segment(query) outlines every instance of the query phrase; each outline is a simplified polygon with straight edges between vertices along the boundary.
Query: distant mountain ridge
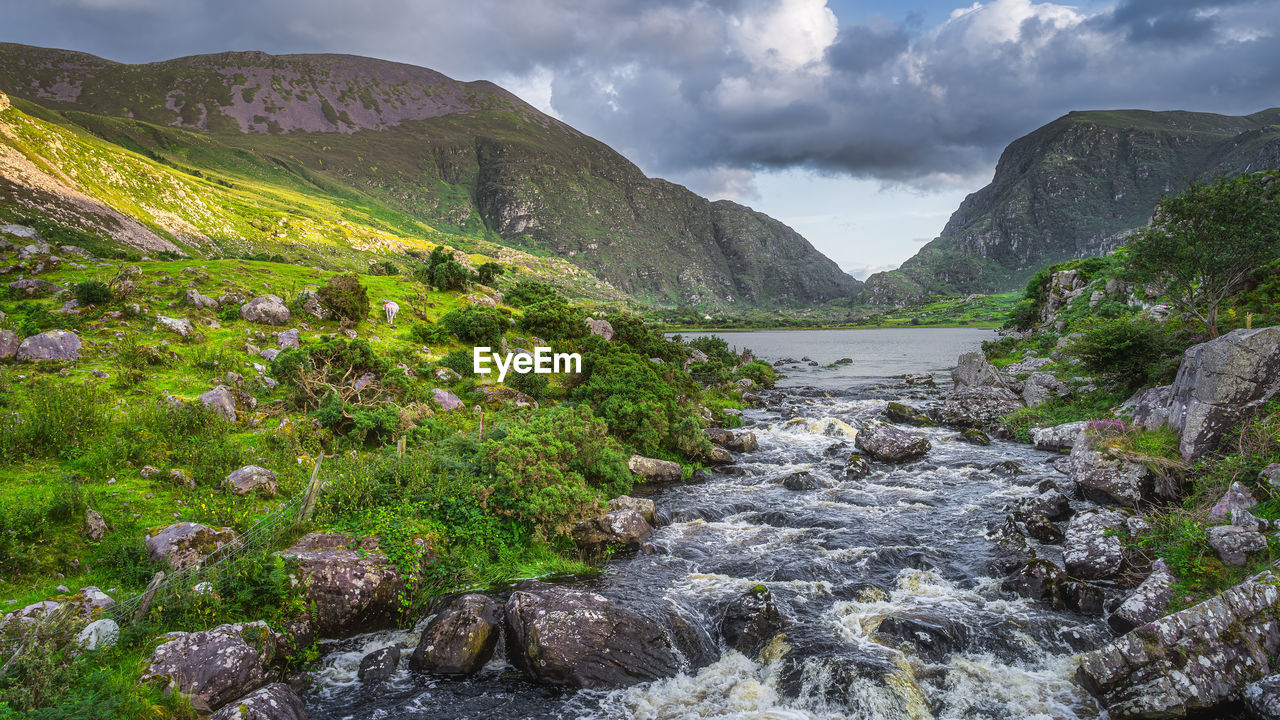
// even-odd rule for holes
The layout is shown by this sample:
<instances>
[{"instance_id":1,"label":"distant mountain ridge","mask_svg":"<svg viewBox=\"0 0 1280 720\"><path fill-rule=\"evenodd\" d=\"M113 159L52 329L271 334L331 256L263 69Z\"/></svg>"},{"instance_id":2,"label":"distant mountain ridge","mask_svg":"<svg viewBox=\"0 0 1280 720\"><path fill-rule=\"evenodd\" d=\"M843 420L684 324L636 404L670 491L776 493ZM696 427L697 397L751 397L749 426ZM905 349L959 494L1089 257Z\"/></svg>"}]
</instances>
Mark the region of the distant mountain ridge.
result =
<instances>
[{"instance_id":1,"label":"distant mountain ridge","mask_svg":"<svg viewBox=\"0 0 1280 720\"><path fill-rule=\"evenodd\" d=\"M1073 258L1102 255L1120 244L1127 232L1145 225L1160 197L1183 190L1191 181L1280 168L1280 107L1243 117L1179 111L1158 112L1132 110L1072 112L1011 143L1001 155L992 182L963 201L940 234L897 270L870 276L861 292L861 298L874 304L903 305L930 294L956 294L1017 290L1039 267Z\"/></svg>"},{"instance_id":2,"label":"distant mountain ridge","mask_svg":"<svg viewBox=\"0 0 1280 720\"><path fill-rule=\"evenodd\" d=\"M229 182L266 182L378 208L421 221L443 232L492 240L526 252L561 256L647 303L717 308L809 305L847 298L861 285L785 224L733 202L707 200L678 185L649 177L611 148L548 116L491 82L457 82L435 71L404 64L347 55L270 55L258 52L219 53L138 65L116 63L83 53L0 43L0 90L58 113L57 122L71 122L103 139L165 163ZM215 244L229 240L211 237L200 241Z\"/></svg>"}]
</instances>

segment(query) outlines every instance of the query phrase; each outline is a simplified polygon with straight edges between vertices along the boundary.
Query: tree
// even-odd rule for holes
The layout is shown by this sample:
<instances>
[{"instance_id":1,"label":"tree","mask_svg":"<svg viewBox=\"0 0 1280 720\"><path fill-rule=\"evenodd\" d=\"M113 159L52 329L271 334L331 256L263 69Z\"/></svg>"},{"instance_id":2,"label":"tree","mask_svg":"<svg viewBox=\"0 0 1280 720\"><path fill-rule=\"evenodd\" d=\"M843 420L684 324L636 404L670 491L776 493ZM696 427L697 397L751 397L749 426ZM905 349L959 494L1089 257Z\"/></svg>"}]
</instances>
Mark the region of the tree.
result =
<instances>
[{"instance_id":1,"label":"tree","mask_svg":"<svg viewBox=\"0 0 1280 720\"><path fill-rule=\"evenodd\" d=\"M1152 286L1176 307L1202 322L1212 337L1218 337L1218 308L1226 298L1247 287L1256 271L1280 257L1280 175L1273 173L1244 175L1231 180L1220 179L1211 184L1196 184L1181 195L1160 200L1151 225L1128 241L1126 275L1129 279Z\"/></svg>"},{"instance_id":2,"label":"tree","mask_svg":"<svg viewBox=\"0 0 1280 720\"><path fill-rule=\"evenodd\" d=\"M332 275L323 287L316 292L320 303L336 317L358 323L366 317L370 310L370 302L365 287L360 283L358 274Z\"/></svg>"}]
</instances>

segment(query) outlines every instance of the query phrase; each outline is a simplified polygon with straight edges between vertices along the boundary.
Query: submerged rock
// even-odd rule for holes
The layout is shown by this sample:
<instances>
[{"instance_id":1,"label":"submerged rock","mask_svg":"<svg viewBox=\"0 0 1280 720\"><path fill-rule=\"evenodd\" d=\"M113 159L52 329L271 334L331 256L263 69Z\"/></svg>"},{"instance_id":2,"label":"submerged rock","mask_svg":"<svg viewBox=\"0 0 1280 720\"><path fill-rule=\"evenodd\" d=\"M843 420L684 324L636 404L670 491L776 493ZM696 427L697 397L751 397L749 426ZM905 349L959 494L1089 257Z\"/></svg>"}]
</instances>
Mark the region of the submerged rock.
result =
<instances>
[{"instance_id":1,"label":"submerged rock","mask_svg":"<svg viewBox=\"0 0 1280 720\"><path fill-rule=\"evenodd\" d=\"M512 593L505 607L505 618L508 659L520 670L541 683L572 688L620 688L673 675L679 671L680 663L663 624L648 616L623 607L598 594L530 581Z\"/></svg>"},{"instance_id":2,"label":"submerged rock","mask_svg":"<svg viewBox=\"0 0 1280 720\"><path fill-rule=\"evenodd\" d=\"M871 468L869 463L863 455L851 455L844 469L844 475L846 479L856 479L864 477L870 474Z\"/></svg>"},{"instance_id":3,"label":"submerged rock","mask_svg":"<svg viewBox=\"0 0 1280 720\"><path fill-rule=\"evenodd\" d=\"M492 599L480 594L465 594L452 599L433 617L423 629L418 645L410 659L410 669L414 671L451 675L469 675L478 671L491 659L500 633L501 609Z\"/></svg>"},{"instance_id":4,"label":"submerged rock","mask_svg":"<svg viewBox=\"0 0 1280 720\"><path fill-rule=\"evenodd\" d=\"M775 480L783 485L786 489L794 491L811 490L819 487L818 481L807 471L802 470L785 474Z\"/></svg>"},{"instance_id":5,"label":"submerged rock","mask_svg":"<svg viewBox=\"0 0 1280 720\"><path fill-rule=\"evenodd\" d=\"M754 586L726 606L720 625L720 631L726 645L752 658L757 657L762 649L782 630L784 622L767 587L760 583Z\"/></svg>"},{"instance_id":6,"label":"submerged rock","mask_svg":"<svg viewBox=\"0 0 1280 720\"><path fill-rule=\"evenodd\" d=\"M926 427L935 425L935 423L919 410L899 402L889 402L884 413L886 419L893 423L906 424Z\"/></svg>"},{"instance_id":7,"label":"submerged rock","mask_svg":"<svg viewBox=\"0 0 1280 720\"><path fill-rule=\"evenodd\" d=\"M376 650L364 656L361 661L358 668L358 679L366 683L375 683L384 681L393 675L399 664L401 653L399 648L393 645Z\"/></svg>"},{"instance_id":8,"label":"submerged rock","mask_svg":"<svg viewBox=\"0 0 1280 720\"><path fill-rule=\"evenodd\" d=\"M1193 711L1210 708L1241 693L1246 685L1272 674L1272 658L1280 646L1280 622L1277 618L1277 604L1280 600L1279 578L1267 571L1200 604L1143 625L1098 650L1084 654L1075 680L1102 702L1112 718L1179 718Z\"/></svg>"},{"instance_id":9,"label":"submerged rock","mask_svg":"<svg viewBox=\"0 0 1280 720\"><path fill-rule=\"evenodd\" d=\"M897 463L910 461L923 456L931 449L931 443L925 438L888 425L873 425L857 433L854 446L881 461Z\"/></svg>"}]
</instances>

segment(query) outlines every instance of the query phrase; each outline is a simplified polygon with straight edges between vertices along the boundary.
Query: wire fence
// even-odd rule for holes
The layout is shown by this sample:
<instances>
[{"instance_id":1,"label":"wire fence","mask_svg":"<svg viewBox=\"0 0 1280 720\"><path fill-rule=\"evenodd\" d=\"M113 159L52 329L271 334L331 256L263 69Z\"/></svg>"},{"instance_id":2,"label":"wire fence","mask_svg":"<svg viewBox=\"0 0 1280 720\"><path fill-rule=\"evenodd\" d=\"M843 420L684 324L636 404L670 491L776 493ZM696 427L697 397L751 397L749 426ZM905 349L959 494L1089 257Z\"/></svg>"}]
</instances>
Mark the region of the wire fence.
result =
<instances>
[{"instance_id":1,"label":"wire fence","mask_svg":"<svg viewBox=\"0 0 1280 720\"><path fill-rule=\"evenodd\" d=\"M145 591L127 599L118 601L104 610L104 614L122 626L143 619L153 605L177 594L198 593L216 587L223 574L232 570L247 557L275 544L284 535L310 520L323 485L320 479L320 470L324 455L317 458L310 482L304 491L291 498L230 542L217 548L197 563L172 572L157 572Z\"/></svg>"}]
</instances>

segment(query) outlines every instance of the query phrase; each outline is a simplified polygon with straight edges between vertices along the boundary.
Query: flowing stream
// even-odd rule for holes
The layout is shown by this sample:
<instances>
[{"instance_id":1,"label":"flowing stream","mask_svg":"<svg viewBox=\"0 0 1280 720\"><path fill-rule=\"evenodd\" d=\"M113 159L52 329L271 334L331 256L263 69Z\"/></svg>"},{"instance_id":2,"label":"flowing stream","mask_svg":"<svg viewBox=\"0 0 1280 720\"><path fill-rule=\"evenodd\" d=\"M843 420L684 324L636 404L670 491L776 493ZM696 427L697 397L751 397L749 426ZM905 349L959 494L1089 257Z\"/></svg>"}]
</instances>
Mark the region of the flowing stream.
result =
<instances>
[{"instance_id":1,"label":"flowing stream","mask_svg":"<svg viewBox=\"0 0 1280 720\"><path fill-rule=\"evenodd\" d=\"M721 649L714 663L678 676L617 691L563 692L523 682L500 654L479 674L463 681L411 674L405 661L392 679L377 686L362 686L355 673L363 654L396 642L409 649L418 641L413 630L376 633L329 644L307 705L313 720L397 718L857 718L870 720L1103 718L1093 701L1071 681L1077 653L1100 645L1110 633L1098 622L1000 592L1000 578L990 568L996 548L985 532L1003 522L1006 503L1035 492L1038 482L1055 476L1048 454L1001 440L983 448L957 441L951 429L912 429L929 437L934 449L921 461L899 466L874 463L871 475L853 481L842 474L856 428L878 418L890 398L923 407L938 399L938 391L907 386L887 374L943 370L991 333L977 330L803 331L778 338L762 332L725 335L731 344L752 347L763 360L810 355L818 364L779 368L790 375L761 407L743 412L746 424L759 438L759 448L700 483L670 487L653 493L661 523L652 540L655 552L614 559L600 576L584 583L631 608L675 611L713 636L725 603L758 583L766 584L787 621L784 643L771 645L761 662ZM821 482L816 490L788 491L775 479L803 469ZM997 466L1010 460L1021 467L1020 475L1004 472ZM853 366L824 367L842 357L855 357Z\"/></svg>"}]
</instances>

